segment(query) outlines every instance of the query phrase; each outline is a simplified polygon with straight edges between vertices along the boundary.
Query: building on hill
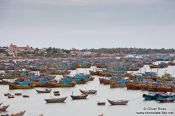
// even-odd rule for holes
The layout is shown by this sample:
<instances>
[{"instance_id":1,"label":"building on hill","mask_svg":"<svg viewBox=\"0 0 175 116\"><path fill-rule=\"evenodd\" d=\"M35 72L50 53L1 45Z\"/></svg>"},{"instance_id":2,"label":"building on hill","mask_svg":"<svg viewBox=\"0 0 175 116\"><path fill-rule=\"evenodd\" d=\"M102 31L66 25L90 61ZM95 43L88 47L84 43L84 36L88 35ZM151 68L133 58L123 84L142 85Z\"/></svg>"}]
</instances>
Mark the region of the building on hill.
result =
<instances>
[{"instance_id":1,"label":"building on hill","mask_svg":"<svg viewBox=\"0 0 175 116\"><path fill-rule=\"evenodd\" d=\"M25 47L18 46L14 44L11 43L9 47L8 45L8 51L9 55L15 56L19 54L20 53L30 53L34 52L34 48L33 48L28 45L24 46Z\"/></svg>"}]
</instances>

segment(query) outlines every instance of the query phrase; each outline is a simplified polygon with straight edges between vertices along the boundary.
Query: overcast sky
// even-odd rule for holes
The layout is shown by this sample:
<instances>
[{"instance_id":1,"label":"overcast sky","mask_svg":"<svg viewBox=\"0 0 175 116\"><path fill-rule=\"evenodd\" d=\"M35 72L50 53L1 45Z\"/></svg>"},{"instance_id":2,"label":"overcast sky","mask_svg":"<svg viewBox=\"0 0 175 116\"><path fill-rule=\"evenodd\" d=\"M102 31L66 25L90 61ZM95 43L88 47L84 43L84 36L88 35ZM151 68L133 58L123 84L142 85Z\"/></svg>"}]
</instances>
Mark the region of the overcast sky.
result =
<instances>
[{"instance_id":1,"label":"overcast sky","mask_svg":"<svg viewBox=\"0 0 175 116\"><path fill-rule=\"evenodd\" d=\"M38 48L53 46L51 47L68 48L99 48L103 47L107 48L118 47L129 47L162 48L175 48L175 0L0 0L0 46L5 46L14 43L18 45L24 45L28 44L34 47L40 47Z\"/></svg>"}]
</instances>

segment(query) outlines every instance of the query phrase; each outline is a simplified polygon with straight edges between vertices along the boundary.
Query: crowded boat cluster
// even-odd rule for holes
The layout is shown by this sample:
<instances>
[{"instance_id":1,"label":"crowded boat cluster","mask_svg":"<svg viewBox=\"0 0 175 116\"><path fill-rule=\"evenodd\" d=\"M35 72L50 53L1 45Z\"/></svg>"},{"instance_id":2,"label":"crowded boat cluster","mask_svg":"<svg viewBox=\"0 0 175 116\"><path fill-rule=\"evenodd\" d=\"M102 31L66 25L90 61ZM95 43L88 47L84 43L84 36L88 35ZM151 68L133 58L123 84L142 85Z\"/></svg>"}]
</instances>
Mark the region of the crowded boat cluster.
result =
<instances>
[{"instance_id":1,"label":"crowded boat cluster","mask_svg":"<svg viewBox=\"0 0 175 116\"><path fill-rule=\"evenodd\" d=\"M175 93L169 92L151 92L147 94L143 94L143 97L145 101L151 100L155 100L161 103L173 103L175 100Z\"/></svg>"},{"instance_id":2,"label":"crowded boat cluster","mask_svg":"<svg viewBox=\"0 0 175 116\"><path fill-rule=\"evenodd\" d=\"M110 59L104 59L100 61L85 59L87 60L75 59L77 60L67 59L32 59L28 60L24 59L20 60L1 60L0 65L0 84L9 86L9 90L17 90L34 89L39 94L44 93L53 93L54 98L48 98L43 100L47 103L65 103L66 99L69 97L73 100L87 99L90 94L94 94L94 95L98 93L96 89L88 90L79 89L81 94L77 95L72 94L70 96L56 97L61 95L59 91L54 91L52 92L52 88L72 88L79 84L87 84L94 80L94 77L98 79L100 84L107 85L111 88L127 88L127 90L136 90L149 91L149 94L142 94L145 101L151 100L155 100L160 103L169 102L175 102L175 80L173 75L166 73L160 76L157 72L152 72L153 68L157 70L166 68L170 66L175 66L175 63L173 58L161 62L156 65L155 60L146 60L148 59L141 60L137 58L127 58L118 60ZM128 105L129 100L125 99L111 100L106 98L110 105ZM10 99L20 96L24 98L29 98L30 95L19 93L12 94L10 93L4 93L4 96ZM26 111L22 111L16 114L7 114L4 116L20 116L24 115ZM1 103L0 112L6 112L9 105L3 105L3 107ZM151 70L152 71L148 71L142 72L141 70L146 64ZM107 103L104 101L98 101L96 105L104 105ZM86 70L83 72L77 72L80 68ZM36 89L39 87L44 89Z\"/></svg>"}]
</instances>

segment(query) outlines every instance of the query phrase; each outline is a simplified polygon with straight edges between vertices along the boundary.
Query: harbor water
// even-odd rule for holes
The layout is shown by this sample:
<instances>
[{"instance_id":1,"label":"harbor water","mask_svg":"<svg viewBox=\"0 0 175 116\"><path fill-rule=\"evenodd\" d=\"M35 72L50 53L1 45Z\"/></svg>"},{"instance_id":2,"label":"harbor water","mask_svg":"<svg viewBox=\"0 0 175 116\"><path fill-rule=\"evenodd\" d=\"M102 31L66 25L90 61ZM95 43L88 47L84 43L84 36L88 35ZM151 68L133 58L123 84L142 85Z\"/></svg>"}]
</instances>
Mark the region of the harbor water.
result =
<instances>
[{"instance_id":1,"label":"harbor water","mask_svg":"<svg viewBox=\"0 0 175 116\"><path fill-rule=\"evenodd\" d=\"M125 88L118 88L110 89L109 85L103 85L99 83L98 76L95 76L95 77L94 81L91 81L86 84L78 85L72 88L53 88L51 93L39 94L34 90L36 89L26 90L9 90L8 86L4 85L0 85L0 101L4 104L10 105L10 106L7 111L7 113L13 113L26 110L25 116L39 116L40 114L44 114L44 116L97 116L100 114L104 114L104 116L147 116L148 114L139 114L139 112L145 112L145 110L148 112L168 112L166 113L172 112L172 114L157 114L156 116L175 116L175 104L173 103L159 103L155 101L144 101L142 97L142 93L147 93L147 91L135 90L128 90ZM74 95L81 94L78 89L86 90L91 89L95 89L97 90L97 94L88 96L88 99L82 100L72 100L70 96L70 95ZM62 97L66 96L68 97L65 102L66 103L61 103L47 104L44 99L50 98L54 98L53 91L54 91L56 90L60 91L60 96L57 97ZM107 99L116 100L129 100L129 104L122 106L112 106L108 103ZM5 94L3 93L7 93L9 92L13 94L19 92L20 92L24 95L28 95L31 97L27 98L23 98L22 96L16 96L15 98L9 99L3 95ZM166 70L169 73L173 74L174 72L173 71L175 67L170 66L166 69L164 69L158 70L159 74L163 74ZM78 72L79 73L88 73L88 69L79 69L71 72L72 75ZM97 103L99 101L105 101L106 105L102 106L98 106ZM145 66L142 70L142 71L146 70L151 71ZM150 114L148 115L150 116L154 116L156 115L154 114ZM57 76L57 78L62 78L59 76ZM44 89L42 88L35 88L38 89ZM157 71L155 68L153 71ZM157 108L156 110L152 108ZM137 72L132 72L135 73Z\"/></svg>"}]
</instances>

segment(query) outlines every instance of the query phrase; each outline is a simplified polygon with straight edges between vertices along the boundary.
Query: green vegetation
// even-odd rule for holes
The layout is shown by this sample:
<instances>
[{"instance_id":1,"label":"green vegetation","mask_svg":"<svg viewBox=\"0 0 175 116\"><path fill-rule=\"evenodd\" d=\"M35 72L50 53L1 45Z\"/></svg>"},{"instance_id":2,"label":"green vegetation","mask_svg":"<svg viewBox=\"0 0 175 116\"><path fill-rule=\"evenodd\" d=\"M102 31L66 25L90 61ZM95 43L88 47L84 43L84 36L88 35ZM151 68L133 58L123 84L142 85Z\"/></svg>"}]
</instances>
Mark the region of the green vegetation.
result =
<instances>
[{"instance_id":1,"label":"green vegetation","mask_svg":"<svg viewBox=\"0 0 175 116\"><path fill-rule=\"evenodd\" d=\"M114 53L121 54L172 54L170 53L175 54L175 49L171 48L172 49L167 49L163 48L159 49L155 49L147 48L149 49L143 48L105 48L93 49L95 48L89 49L83 49L79 50L75 49L64 49L52 47L48 47L50 48L42 48L44 49L35 48L34 51L33 51L29 53L28 51L23 51L25 52L18 53L18 56L26 57L31 56L38 56L55 57L69 56L73 55L69 53L75 53L77 54L79 52L91 52L96 54L96 56L100 56L102 54L116 54ZM4 54L8 55L8 48L6 47L0 47L0 53L4 53Z\"/></svg>"}]
</instances>

